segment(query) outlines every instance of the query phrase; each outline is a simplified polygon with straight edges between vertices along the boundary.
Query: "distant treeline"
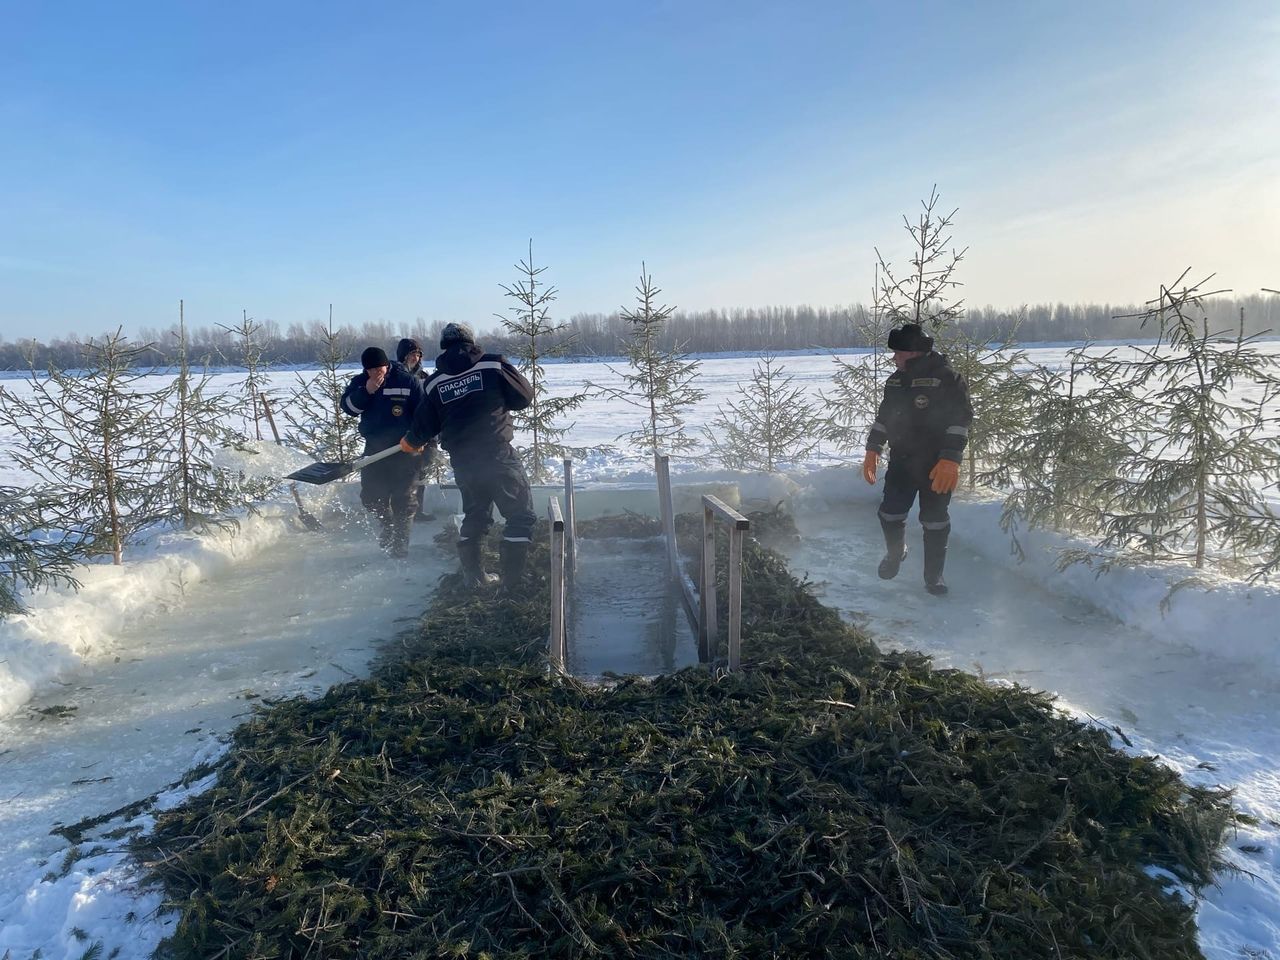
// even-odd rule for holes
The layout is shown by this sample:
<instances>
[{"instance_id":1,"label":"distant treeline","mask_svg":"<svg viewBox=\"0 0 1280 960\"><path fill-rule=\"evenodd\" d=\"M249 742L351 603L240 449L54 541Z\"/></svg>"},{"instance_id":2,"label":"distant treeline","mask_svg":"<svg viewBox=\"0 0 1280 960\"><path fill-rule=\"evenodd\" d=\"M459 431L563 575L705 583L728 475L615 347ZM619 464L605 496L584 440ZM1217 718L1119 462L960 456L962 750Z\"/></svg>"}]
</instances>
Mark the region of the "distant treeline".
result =
<instances>
[{"instance_id":1,"label":"distant treeline","mask_svg":"<svg viewBox=\"0 0 1280 960\"><path fill-rule=\"evenodd\" d=\"M866 346L854 323L865 309L860 305L829 307L800 306L677 312L665 327L662 346L692 353L793 350L814 347L839 349ZM1083 340L1131 340L1154 336L1128 315L1143 312L1138 304L1039 304L1014 310L985 307L968 309L962 325L976 338L1000 339L1020 317L1018 340L1023 343ZM316 362L324 323L291 323L286 327L263 319L255 337L265 363L307 365ZM566 357L621 356L630 326L616 313L577 314L566 321L563 337L572 339ZM1280 297L1261 294L1241 297L1219 296L1206 301L1212 330L1237 330L1243 309L1245 333L1280 332ZM339 328L353 361L365 346L382 345L390 355L400 337L411 336L420 339L430 360L444 320L429 324L419 321L401 326L381 321ZM64 369L79 365L79 339L65 338L43 343L32 339L13 343L0 339L0 369L46 368L49 363ZM243 357L244 342L227 328L188 329L189 353L212 364L238 364ZM140 328L134 341L154 345L140 357L140 363L159 366L171 361L177 326L166 330ZM493 320L475 324L482 344L489 351L509 353L515 341Z\"/></svg>"}]
</instances>

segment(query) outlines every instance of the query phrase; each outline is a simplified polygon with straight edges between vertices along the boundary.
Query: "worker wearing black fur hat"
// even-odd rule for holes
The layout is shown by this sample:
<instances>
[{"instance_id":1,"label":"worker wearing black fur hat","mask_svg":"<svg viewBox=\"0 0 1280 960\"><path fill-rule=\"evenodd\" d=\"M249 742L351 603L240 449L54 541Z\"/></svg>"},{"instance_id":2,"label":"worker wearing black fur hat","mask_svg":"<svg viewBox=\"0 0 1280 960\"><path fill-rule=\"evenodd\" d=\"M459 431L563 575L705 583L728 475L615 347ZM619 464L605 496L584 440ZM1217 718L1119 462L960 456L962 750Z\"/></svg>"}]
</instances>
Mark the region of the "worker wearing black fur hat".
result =
<instances>
[{"instance_id":1,"label":"worker wearing black fur hat","mask_svg":"<svg viewBox=\"0 0 1280 960\"><path fill-rule=\"evenodd\" d=\"M492 523L492 509L495 503L506 522L501 550L501 573L504 590L515 589L526 563L536 519L528 477L512 444L513 430L510 411L526 408L533 400L533 389L523 375L500 355L483 353L468 325L452 322L443 329L435 369L425 382L424 398L401 445L407 452L416 452L439 434L441 444L448 453L463 502L464 517L457 545L465 583L473 587L485 586L497 579L482 570L482 542Z\"/></svg>"},{"instance_id":2,"label":"worker wearing black fur hat","mask_svg":"<svg viewBox=\"0 0 1280 960\"><path fill-rule=\"evenodd\" d=\"M364 457L398 445L421 404L423 393L420 381L399 363L392 364L381 347L369 347L360 355L363 372L353 377L339 402L344 413L360 417L359 430L365 440ZM416 481L423 465L420 458L396 455L372 464L361 471L361 501L380 521L379 543L393 557L407 557L413 515L416 509Z\"/></svg>"},{"instance_id":3,"label":"worker wearing black fur hat","mask_svg":"<svg viewBox=\"0 0 1280 960\"><path fill-rule=\"evenodd\" d=\"M424 383L428 375L422 363L424 353L417 339L407 337L400 340L396 348L396 359L411 374ZM418 479L417 494L417 510L413 519L418 522L429 521L435 519L435 514L426 510L426 494L427 472L432 464L431 458L424 458L421 462L422 470Z\"/></svg>"},{"instance_id":4,"label":"worker wearing black fur hat","mask_svg":"<svg viewBox=\"0 0 1280 960\"><path fill-rule=\"evenodd\" d=\"M905 525L917 493L920 500L919 516L923 531L925 586L931 594L942 595L949 591L943 577L950 523L948 508L951 493L955 490L973 413L965 380L952 367L945 356L933 350L934 343L917 324L907 324L890 332L888 342L897 369L886 381L884 397L867 439L863 470L864 479L874 486L878 463L887 443L891 452L879 514L887 551L877 570L882 580L895 577L906 554Z\"/></svg>"}]
</instances>

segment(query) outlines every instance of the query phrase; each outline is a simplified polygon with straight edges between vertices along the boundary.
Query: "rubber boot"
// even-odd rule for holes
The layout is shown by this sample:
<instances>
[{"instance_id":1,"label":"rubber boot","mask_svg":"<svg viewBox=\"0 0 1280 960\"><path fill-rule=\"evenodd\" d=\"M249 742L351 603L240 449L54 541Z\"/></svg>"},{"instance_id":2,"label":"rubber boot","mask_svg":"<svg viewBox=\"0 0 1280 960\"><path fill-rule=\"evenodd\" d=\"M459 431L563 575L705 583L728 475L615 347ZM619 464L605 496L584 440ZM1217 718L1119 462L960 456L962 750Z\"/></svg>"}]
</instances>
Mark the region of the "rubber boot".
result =
<instances>
[{"instance_id":1,"label":"rubber boot","mask_svg":"<svg viewBox=\"0 0 1280 960\"><path fill-rule=\"evenodd\" d=\"M390 556L399 559L408 557L412 518L406 516L402 518L397 516L392 523L391 535L387 549Z\"/></svg>"},{"instance_id":2,"label":"rubber boot","mask_svg":"<svg viewBox=\"0 0 1280 960\"><path fill-rule=\"evenodd\" d=\"M432 512L426 511L424 507L426 500L426 485L424 484L418 488L417 506L413 519L414 522L427 522L436 519L436 515Z\"/></svg>"},{"instance_id":3,"label":"rubber boot","mask_svg":"<svg viewBox=\"0 0 1280 960\"><path fill-rule=\"evenodd\" d=\"M378 532L378 544L384 551L389 550L393 540L393 524L389 511L384 507L372 511L377 519L379 527Z\"/></svg>"},{"instance_id":4,"label":"rubber boot","mask_svg":"<svg viewBox=\"0 0 1280 960\"><path fill-rule=\"evenodd\" d=\"M481 550L482 545L480 539L471 539L463 541L459 541L457 547L460 559L462 574L465 586L469 588L479 588L488 586L497 582L498 578L494 575L485 573L482 567Z\"/></svg>"},{"instance_id":5,"label":"rubber boot","mask_svg":"<svg viewBox=\"0 0 1280 960\"><path fill-rule=\"evenodd\" d=\"M905 543L905 521L887 522L881 519L881 524L886 546L886 555L880 562L878 569L878 574L881 579L888 580L897 576L902 562L906 555L907 551Z\"/></svg>"},{"instance_id":6,"label":"rubber boot","mask_svg":"<svg viewBox=\"0 0 1280 960\"><path fill-rule=\"evenodd\" d=\"M531 544L527 542L504 540L500 546L500 560L501 580L503 592L508 593L515 591L518 587L525 567Z\"/></svg>"},{"instance_id":7,"label":"rubber boot","mask_svg":"<svg viewBox=\"0 0 1280 960\"><path fill-rule=\"evenodd\" d=\"M949 589L943 578L943 571L945 564L949 528L937 530L925 529L923 533L924 557L924 580L927 591L936 596L946 595Z\"/></svg>"}]
</instances>

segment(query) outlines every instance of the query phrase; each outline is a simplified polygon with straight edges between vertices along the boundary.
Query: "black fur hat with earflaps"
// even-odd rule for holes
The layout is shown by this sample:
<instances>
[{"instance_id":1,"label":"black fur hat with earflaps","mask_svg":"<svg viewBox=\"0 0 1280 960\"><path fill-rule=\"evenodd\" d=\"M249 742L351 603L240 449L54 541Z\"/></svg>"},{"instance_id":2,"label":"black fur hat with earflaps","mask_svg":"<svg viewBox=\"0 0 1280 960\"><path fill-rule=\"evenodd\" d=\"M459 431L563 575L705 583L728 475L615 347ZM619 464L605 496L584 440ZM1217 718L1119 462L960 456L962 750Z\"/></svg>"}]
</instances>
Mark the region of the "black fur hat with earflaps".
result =
<instances>
[{"instance_id":1,"label":"black fur hat with earflaps","mask_svg":"<svg viewBox=\"0 0 1280 960\"><path fill-rule=\"evenodd\" d=\"M921 326L917 324L906 324L890 331L888 339L888 346L890 350L899 351L917 351L927 353L933 349L934 342L932 338L925 335Z\"/></svg>"}]
</instances>

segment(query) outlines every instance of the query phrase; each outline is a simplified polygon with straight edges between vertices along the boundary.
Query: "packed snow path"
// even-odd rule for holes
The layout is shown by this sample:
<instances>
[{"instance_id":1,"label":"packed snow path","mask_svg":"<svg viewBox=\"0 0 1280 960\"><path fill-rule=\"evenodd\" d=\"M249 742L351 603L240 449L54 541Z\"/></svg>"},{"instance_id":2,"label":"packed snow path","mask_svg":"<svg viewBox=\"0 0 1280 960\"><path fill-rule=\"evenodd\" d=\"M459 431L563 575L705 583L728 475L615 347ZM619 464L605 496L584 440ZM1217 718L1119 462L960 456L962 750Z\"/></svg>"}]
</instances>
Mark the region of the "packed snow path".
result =
<instances>
[{"instance_id":1,"label":"packed snow path","mask_svg":"<svg viewBox=\"0 0 1280 960\"><path fill-rule=\"evenodd\" d=\"M895 581L879 581L875 568L885 549L873 502L813 511L796 507L801 542L783 548L796 575L809 574L821 598L890 649L915 649L933 655L937 664L1058 694L1062 707L1120 728L1138 751L1158 755L1196 784L1235 787L1237 808L1259 819L1259 827L1227 836L1227 858L1254 876L1223 874L1218 888L1206 891L1198 913L1201 946L1209 960L1280 960L1280 727L1280 676L1256 666L1227 661L1170 644L1121 623L1075 599L1050 592L978 552L953 533L945 572L952 593L936 599L922 589L920 529L914 518L908 528L909 555Z\"/></svg>"},{"instance_id":2,"label":"packed snow path","mask_svg":"<svg viewBox=\"0 0 1280 960\"><path fill-rule=\"evenodd\" d=\"M67 841L49 834L52 827L108 812L151 794L178 779L199 760L216 755L218 740L248 714L255 699L317 693L364 671L377 643L394 637L423 611L440 575L455 563L431 541L436 524L417 524L409 561L392 561L378 549L369 528L360 521L341 527L339 517L329 516L322 533L290 532L225 572L188 588L186 603L177 609L155 613L123 634L113 656L89 662L56 692L39 697L16 715L0 721L0 956L12 948L14 958L45 945L44 956L54 956L71 908L41 876L57 870Z\"/></svg>"}]
</instances>

